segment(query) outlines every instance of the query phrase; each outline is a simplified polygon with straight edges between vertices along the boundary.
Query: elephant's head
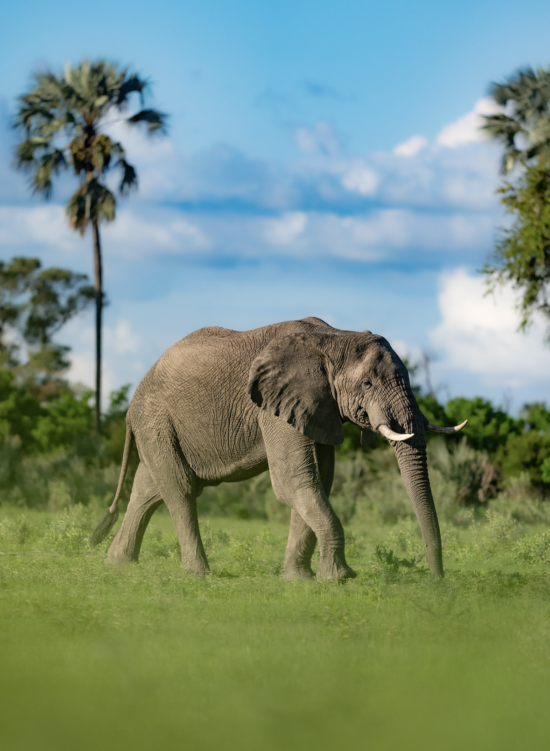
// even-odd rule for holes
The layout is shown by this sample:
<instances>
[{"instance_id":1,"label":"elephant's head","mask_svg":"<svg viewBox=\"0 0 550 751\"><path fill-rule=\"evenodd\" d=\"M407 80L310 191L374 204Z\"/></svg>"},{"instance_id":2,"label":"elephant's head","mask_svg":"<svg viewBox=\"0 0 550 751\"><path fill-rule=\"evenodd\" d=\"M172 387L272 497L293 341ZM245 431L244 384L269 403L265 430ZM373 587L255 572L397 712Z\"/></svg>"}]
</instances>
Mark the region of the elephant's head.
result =
<instances>
[{"instance_id":1,"label":"elephant's head","mask_svg":"<svg viewBox=\"0 0 550 751\"><path fill-rule=\"evenodd\" d=\"M251 398L259 407L284 420L308 437L320 443L335 445L344 440L342 422L351 421L365 430L378 432L388 439L394 449L405 485L420 525L429 565L434 575L443 576L441 542L438 521L431 491L427 468L425 431L454 432L461 428L440 428L431 425L421 412L411 388L407 369L385 339L370 332L356 333L327 328L326 333L297 333L273 339L254 361L250 372L249 391Z\"/></svg>"}]
</instances>

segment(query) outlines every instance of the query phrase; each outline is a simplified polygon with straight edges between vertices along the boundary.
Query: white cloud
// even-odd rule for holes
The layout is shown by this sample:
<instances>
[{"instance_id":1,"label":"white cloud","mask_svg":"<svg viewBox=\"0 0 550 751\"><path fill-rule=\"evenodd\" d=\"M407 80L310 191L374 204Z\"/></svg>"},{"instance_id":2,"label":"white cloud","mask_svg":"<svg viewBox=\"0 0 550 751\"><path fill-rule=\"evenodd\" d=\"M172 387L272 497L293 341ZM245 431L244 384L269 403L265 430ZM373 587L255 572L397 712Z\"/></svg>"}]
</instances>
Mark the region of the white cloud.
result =
<instances>
[{"instance_id":1,"label":"white cloud","mask_svg":"<svg viewBox=\"0 0 550 751\"><path fill-rule=\"evenodd\" d=\"M106 328L104 338L106 347L118 354L134 354L139 352L141 340L140 336L132 331L129 321L120 318L115 327Z\"/></svg>"},{"instance_id":2,"label":"white cloud","mask_svg":"<svg viewBox=\"0 0 550 751\"><path fill-rule=\"evenodd\" d=\"M332 127L325 122L317 122L313 127L300 126L296 127L293 134L295 142L299 149L307 153L315 152L319 151L328 154L337 154L340 148L339 141Z\"/></svg>"},{"instance_id":3,"label":"white cloud","mask_svg":"<svg viewBox=\"0 0 550 751\"><path fill-rule=\"evenodd\" d=\"M69 227L63 207L55 205L24 207L0 206L0 243L4 249L19 252L21 248L29 245L34 246L38 244L57 247L67 250L71 250L75 247L77 236Z\"/></svg>"},{"instance_id":4,"label":"white cloud","mask_svg":"<svg viewBox=\"0 0 550 751\"><path fill-rule=\"evenodd\" d=\"M111 224L105 226L103 231L106 240L116 244L132 256L160 251L177 252L188 252L202 250L209 247L210 243L205 234L193 223L176 210L160 210L139 214L138 210L122 209L117 215L116 221Z\"/></svg>"},{"instance_id":5,"label":"white cloud","mask_svg":"<svg viewBox=\"0 0 550 751\"><path fill-rule=\"evenodd\" d=\"M370 196L375 192L379 182L379 178L376 172L370 167L361 162L355 162L342 177L342 185L348 190L352 192L356 192L362 196Z\"/></svg>"},{"instance_id":6,"label":"white cloud","mask_svg":"<svg viewBox=\"0 0 550 751\"><path fill-rule=\"evenodd\" d=\"M136 333L127 319L121 318L113 326L104 325L103 334L102 402L104 410L108 405L108 394L122 383L129 382L135 387L147 370L150 360L150 345L144 346L141 335ZM86 319L81 318L72 320L63 331L62 340L72 346L71 357L71 365L66 375L69 382L81 384L91 389L95 389L95 328Z\"/></svg>"},{"instance_id":7,"label":"white cloud","mask_svg":"<svg viewBox=\"0 0 550 751\"><path fill-rule=\"evenodd\" d=\"M519 316L515 309L516 297L512 289L506 288L494 295L486 295L485 279L475 276L461 268L442 275L439 296L439 304L442 321L431 333L431 342L445 352L444 368L448 370L463 371L481 376L485 384L514 388L524 388L537 381L546 379L550 368L550 349L543 344L544 324L539 319L526 334L518 332Z\"/></svg>"},{"instance_id":8,"label":"white cloud","mask_svg":"<svg viewBox=\"0 0 550 751\"><path fill-rule=\"evenodd\" d=\"M102 226L102 243L106 258L132 260L156 257L160 254L175 256L253 258L277 255L306 258L311 257L343 258L370 261L383 258L390 262L400 257L419 262L434 252L441 254L484 252L491 246L495 220L491 213L461 211L447 212L419 212L411 208L381 208L350 215L327 210L290 211L268 218L247 213L213 212L190 213L179 209L140 205L118 211L116 222ZM0 208L0 239L6 254L20 254L25 251L44 256L46 262L80 267L83 245L87 254L91 247L90 238L84 240L68 228L62 207L53 205L46 207ZM69 252L72 258L60 257L59 251Z\"/></svg>"},{"instance_id":9,"label":"white cloud","mask_svg":"<svg viewBox=\"0 0 550 751\"><path fill-rule=\"evenodd\" d=\"M307 215L302 212L290 212L283 214L279 219L267 220L266 225L266 239L271 243L278 245L287 245L293 242L302 235L306 227L308 219Z\"/></svg>"},{"instance_id":10,"label":"white cloud","mask_svg":"<svg viewBox=\"0 0 550 751\"><path fill-rule=\"evenodd\" d=\"M399 156L414 156L428 145L428 141L423 135L414 135L405 141L399 144L394 148L393 153Z\"/></svg>"},{"instance_id":11,"label":"white cloud","mask_svg":"<svg viewBox=\"0 0 550 751\"><path fill-rule=\"evenodd\" d=\"M481 128L483 115L496 114L502 110L490 97L477 100L472 110L455 121L445 126L439 133L436 140L438 144L446 147L455 148L465 144L478 141L482 141L485 137Z\"/></svg>"},{"instance_id":12,"label":"white cloud","mask_svg":"<svg viewBox=\"0 0 550 751\"><path fill-rule=\"evenodd\" d=\"M183 253L202 251L210 247L210 242L203 230L177 210L156 209L143 211L138 206L131 209L123 208L118 211L115 222L101 226L102 241L114 249L117 254L136 257L158 252ZM50 254L53 249L73 252L82 250L82 240L79 235L69 228L63 206L51 204L46 206L22 206L16 207L0 206L0 242L5 255L45 251Z\"/></svg>"}]
</instances>

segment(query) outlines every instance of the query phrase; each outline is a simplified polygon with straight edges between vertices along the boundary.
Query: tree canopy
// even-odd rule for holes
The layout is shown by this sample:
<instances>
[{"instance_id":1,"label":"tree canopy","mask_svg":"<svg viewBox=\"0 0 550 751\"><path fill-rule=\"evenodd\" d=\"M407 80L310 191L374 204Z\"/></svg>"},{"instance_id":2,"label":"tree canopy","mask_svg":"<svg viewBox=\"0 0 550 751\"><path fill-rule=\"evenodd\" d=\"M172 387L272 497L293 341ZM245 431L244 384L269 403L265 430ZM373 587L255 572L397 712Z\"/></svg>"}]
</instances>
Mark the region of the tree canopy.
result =
<instances>
[{"instance_id":1,"label":"tree canopy","mask_svg":"<svg viewBox=\"0 0 550 751\"><path fill-rule=\"evenodd\" d=\"M510 282L520 293L521 328L525 328L539 312L550 321L550 68L535 71L530 68L520 69L505 82L491 85L490 94L503 111L499 114L486 116L483 127L487 134L503 146L502 172L507 173L515 168L519 175L514 182L505 182L498 190L507 212L513 216L512 226L501 229L492 257L484 268L490 288Z\"/></svg>"},{"instance_id":2,"label":"tree canopy","mask_svg":"<svg viewBox=\"0 0 550 751\"><path fill-rule=\"evenodd\" d=\"M66 356L70 348L53 341L54 334L73 317L88 307L94 298L94 290L89 284L86 275L55 267L43 269L38 258L14 257L8 262L0 261L0 365L11 368L18 381L24 382L42 399L58 390L60 374L69 366Z\"/></svg>"},{"instance_id":3,"label":"tree canopy","mask_svg":"<svg viewBox=\"0 0 550 751\"><path fill-rule=\"evenodd\" d=\"M166 115L154 109L143 109L130 116L125 116L132 94L137 94L142 104L149 83L136 74L103 60L92 62L86 60L74 68L68 63L62 76L50 72L42 72L34 75L34 87L19 98L19 107L14 126L21 129L25 136L16 149L16 166L29 173L32 189L49 197L53 187L52 178L60 172L71 168L80 179L80 184L68 203L67 212L71 226L83 235L89 222L93 220L112 221L115 217L116 200L114 194L100 179L112 168L119 170L119 193L124 194L138 186L136 169L127 161L125 151L121 143L112 139L104 130L118 120L131 125L143 125L149 133L164 133L166 126Z\"/></svg>"}]
</instances>

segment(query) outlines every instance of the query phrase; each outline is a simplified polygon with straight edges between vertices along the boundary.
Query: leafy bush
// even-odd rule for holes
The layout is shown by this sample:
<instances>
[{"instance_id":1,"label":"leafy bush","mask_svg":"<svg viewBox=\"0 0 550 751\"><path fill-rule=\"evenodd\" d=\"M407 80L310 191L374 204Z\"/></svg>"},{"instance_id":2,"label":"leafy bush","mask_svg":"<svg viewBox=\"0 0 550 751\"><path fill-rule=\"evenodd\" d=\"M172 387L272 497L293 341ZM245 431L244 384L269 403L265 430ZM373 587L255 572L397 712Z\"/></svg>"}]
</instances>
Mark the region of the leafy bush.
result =
<instances>
[{"instance_id":1,"label":"leafy bush","mask_svg":"<svg viewBox=\"0 0 550 751\"><path fill-rule=\"evenodd\" d=\"M33 531L31 525L28 523L25 515L22 515L15 519L7 519L0 523L0 539L16 545L25 545L31 537Z\"/></svg>"},{"instance_id":2,"label":"leafy bush","mask_svg":"<svg viewBox=\"0 0 550 751\"><path fill-rule=\"evenodd\" d=\"M545 523L550 523L550 503L544 501L538 491L533 487L529 475L524 472L517 476L506 478L502 491L498 495L491 503L492 508L511 515L517 521L528 524Z\"/></svg>"},{"instance_id":3,"label":"leafy bush","mask_svg":"<svg viewBox=\"0 0 550 751\"><path fill-rule=\"evenodd\" d=\"M518 561L533 564L545 563L546 564L550 563L550 532L544 532L533 535L525 536L516 542L513 550Z\"/></svg>"},{"instance_id":4,"label":"leafy bush","mask_svg":"<svg viewBox=\"0 0 550 751\"><path fill-rule=\"evenodd\" d=\"M76 505L59 514L50 524L45 537L46 544L57 553L65 555L79 555L89 551L89 538L94 526L94 519L90 509L80 505Z\"/></svg>"},{"instance_id":5,"label":"leafy bush","mask_svg":"<svg viewBox=\"0 0 550 751\"><path fill-rule=\"evenodd\" d=\"M460 397L451 400L447 403L445 410L452 424L459 424L468 418L468 425L464 434L470 446L477 450L484 451L492 455L513 436L519 435L523 429L523 421L511 417L502 410L493 406L490 402L479 397L468 399Z\"/></svg>"},{"instance_id":6,"label":"leafy bush","mask_svg":"<svg viewBox=\"0 0 550 751\"><path fill-rule=\"evenodd\" d=\"M428 450L430 471L434 484L434 490L440 490L437 494L444 505L461 506L469 506L485 503L491 498L496 496L498 475L496 468L490 463L486 454L482 452L477 452L469 446L465 438L455 443L448 443L443 438L439 438L430 444ZM438 473L444 481L437 477Z\"/></svg>"},{"instance_id":7,"label":"leafy bush","mask_svg":"<svg viewBox=\"0 0 550 751\"><path fill-rule=\"evenodd\" d=\"M523 473L527 473L533 485L542 489L546 482L543 476L543 465L550 455L550 432L541 434L538 430L531 430L516 436L512 436L506 444L500 447L495 456L495 461L505 475L517 476Z\"/></svg>"},{"instance_id":8,"label":"leafy bush","mask_svg":"<svg viewBox=\"0 0 550 751\"><path fill-rule=\"evenodd\" d=\"M32 450L35 445L33 431L44 411L37 399L30 394L28 390L16 385L13 373L0 367L0 435L4 437L18 437L20 442L20 448L25 452Z\"/></svg>"}]
</instances>

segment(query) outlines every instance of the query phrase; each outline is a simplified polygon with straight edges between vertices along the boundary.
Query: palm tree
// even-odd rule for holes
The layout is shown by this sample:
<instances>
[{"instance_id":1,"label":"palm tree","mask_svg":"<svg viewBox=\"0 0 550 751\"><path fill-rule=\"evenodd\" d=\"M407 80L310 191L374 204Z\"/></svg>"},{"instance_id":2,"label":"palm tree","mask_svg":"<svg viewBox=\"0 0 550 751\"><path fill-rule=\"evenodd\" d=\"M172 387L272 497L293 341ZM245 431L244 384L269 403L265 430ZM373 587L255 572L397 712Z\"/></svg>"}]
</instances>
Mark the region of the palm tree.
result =
<instances>
[{"instance_id":1,"label":"palm tree","mask_svg":"<svg viewBox=\"0 0 550 751\"><path fill-rule=\"evenodd\" d=\"M96 316L96 431L100 431L102 326L103 291L101 247L99 225L115 219L116 197L103 180L112 167L120 171L119 194L124 195L137 187L137 173L133 166L127 162L123 146L106 134L105 128L120 120L130 125L144 125L148 134L166 133L166 115L154 109L142 109L132 116L126 114L131 94L138 94L142 108L149 83L138 75L105 60L85 61L74 67L67 63L63 75L46 72L34 74L32 89L18 99L18 109L14 125L23 132L23 138L16 148L16 168L32 173L30 181L33 190L49 198L52 192L52 177L71 167L79 180L78 188L68 201L67 212L70 226L83 236L90 223L93 238Z\"/></svg>"},{"instance_id":2,"label":"palm tree","mask_svg":"<svg viewBox=\"0 0 550 751\"><path fill-rule=\"evenodd\" d=\"M490 136L502 144L504 148L502 167L503 175L510 171L518 164L526 166L536 158L540 167L550 159L550 67L546 70L540 67L535 72L530 66L519 70L503 83L492 83L488 92L495 102L505 110L498 114L485 116L483 128Z\"/></svg>"}]
</instances>

